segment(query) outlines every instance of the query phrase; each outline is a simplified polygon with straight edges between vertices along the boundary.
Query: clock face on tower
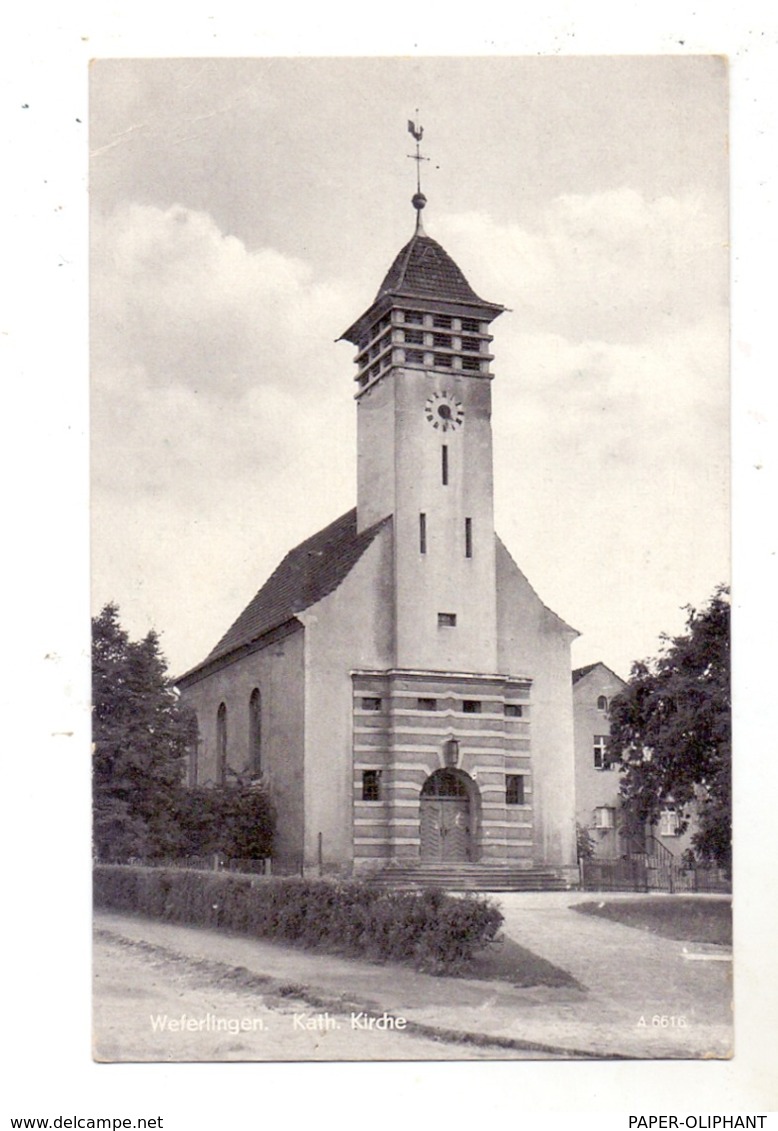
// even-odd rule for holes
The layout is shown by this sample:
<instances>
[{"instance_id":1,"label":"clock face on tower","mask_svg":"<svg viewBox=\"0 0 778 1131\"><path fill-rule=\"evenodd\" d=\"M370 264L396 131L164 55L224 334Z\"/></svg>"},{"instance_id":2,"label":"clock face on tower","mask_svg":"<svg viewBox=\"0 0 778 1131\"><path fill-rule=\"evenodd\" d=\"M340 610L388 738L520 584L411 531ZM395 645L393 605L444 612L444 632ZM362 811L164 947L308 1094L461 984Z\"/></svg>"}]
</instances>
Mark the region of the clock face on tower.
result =
<instances>
[{"instance_id":1,"label":"clock face on tower","mask_svg":"<svg viewBox=\"0 0 778 1131\"><path fill-rule=\"evenodd\" d=\"M432 394L425 403L425 415L429 423L435 428L444 432L456 430L462 425L464 418L464 409L461 403L450 393L445 391Z\"/></svg>"}]
</instances>

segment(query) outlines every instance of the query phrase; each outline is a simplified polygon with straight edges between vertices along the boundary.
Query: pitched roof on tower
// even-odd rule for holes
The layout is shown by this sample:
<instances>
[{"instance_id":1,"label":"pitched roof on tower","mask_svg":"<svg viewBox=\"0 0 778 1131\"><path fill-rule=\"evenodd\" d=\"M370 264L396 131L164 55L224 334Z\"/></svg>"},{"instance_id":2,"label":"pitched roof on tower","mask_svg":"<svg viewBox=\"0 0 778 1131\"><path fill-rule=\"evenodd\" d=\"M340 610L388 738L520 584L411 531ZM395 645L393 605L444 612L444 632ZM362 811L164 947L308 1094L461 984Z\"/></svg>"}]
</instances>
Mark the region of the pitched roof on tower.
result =
<instances>
[{"instance_id":1,"label":"pitched roof on tower","mask_svg":"<svg viewBox=\"0 0 778 1131\"><path fill-rule=\"evenodd\" d=\"M185 686L199 676L205 675L227 657L236 658L244 654L270 633L293 621L296 614L309 608L335 590L345 578L390 518L383 519L361 533L357 532L356 507L301 543L289 552L229 629L203 661L175 681L181 686Z\"/></svg>"},{"instance_id":2,"label":"pitched roof on tower","mask_svg":"<svg viewBox=\"0 0 778 1131\"><path fill-rule=\"evenodd\" d=\"M341 335L341 339L360 345L366 333L376 320L396 302L409 302L431 308L431 304L446 304L450 311L456 313L458 307L465 307L468 314L490 322L507 308L480 298L472 288L458 265L438 242L425 234L419 223L413 236L397 255L385 276L371 306Z\"/></svg>"},{"instance_id":3,"label":"pitched roof on tower","mask_svg":"<svg viewBox=\"0 0 778 1131\"><path fill-rule=\"evenodd\" d=\"M439 243L417 230L411 239L396 256L379 289L376 299L386 294L413 297L429 297L485 305L484 301L473 290L459 267Z\"/></svg>"}]
</instances>

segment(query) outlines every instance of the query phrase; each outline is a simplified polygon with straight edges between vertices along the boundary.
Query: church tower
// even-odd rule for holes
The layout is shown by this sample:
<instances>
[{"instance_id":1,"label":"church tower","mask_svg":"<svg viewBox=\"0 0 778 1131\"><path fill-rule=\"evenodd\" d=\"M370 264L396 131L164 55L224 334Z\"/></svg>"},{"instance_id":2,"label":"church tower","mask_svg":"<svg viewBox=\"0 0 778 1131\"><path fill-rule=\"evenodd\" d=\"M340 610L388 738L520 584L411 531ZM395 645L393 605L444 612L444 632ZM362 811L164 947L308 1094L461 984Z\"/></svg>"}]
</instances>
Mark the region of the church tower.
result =
<instances>
[{"instance_id":1,"label":"church tower","mask_svg":"<svg viewBox=\"0 0 778 1131\"><path fill-rule=\"evenodd\" d=\"M393 261L369 309L341 336L357 346L358 482L357 520L360 531L392 514L394 523L395 659L396 667L442 671L495 672L497 663L495 560L491 418L490 324L505 308L480 299L446 251L424 232L420 215L427 201L419 191L412 199L417 215L415 233Z\"/></svg>"},{"instance_id":2,"label":"church tower","mask_svg":"<svg viewBox=\"0 0 778 1131\"><path fill-rule=\"evenodd\" d=\"M279 814L273 870L346 873L425 868L427 879L502 888L546 881L536 869L553 868L557 881L575 878L574 776L570 644L576 633L543 603L494 532L491 412L491 324L505 308L480 297L442 246L424 232L420 216L426 202L417 180L415 231L394 260L369 307L341 336L357 349L358 505L290 550L204 661L177 681L198 718L201 738L196 781L224 781L231 772L264 779ZM422 132L409 123L418 145Z\"/></svg>"}]
</instances>

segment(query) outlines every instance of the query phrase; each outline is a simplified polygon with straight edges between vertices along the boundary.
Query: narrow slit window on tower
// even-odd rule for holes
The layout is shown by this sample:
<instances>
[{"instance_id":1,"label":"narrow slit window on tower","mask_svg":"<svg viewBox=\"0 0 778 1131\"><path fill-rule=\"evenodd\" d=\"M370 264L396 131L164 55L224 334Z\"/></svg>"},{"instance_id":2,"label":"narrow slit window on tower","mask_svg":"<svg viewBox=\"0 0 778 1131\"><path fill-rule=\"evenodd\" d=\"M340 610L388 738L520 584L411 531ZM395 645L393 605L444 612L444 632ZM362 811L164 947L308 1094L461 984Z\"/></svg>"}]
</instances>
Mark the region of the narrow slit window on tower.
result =
<instances>
[{"instance_id":1,"label":"narrow slit window on tower","mask_svg":"<svg viewBox=\"0 0 778 1131\"><path fill-rule=\"evenodd\" d=\"M449 470L448 447L447 445L442 445L441 452L441 468L442 484L447 486L449 479Z\"/></svg>"},{"instance_id":2,"label":"narrow slit window on tower","mask_svg":"<svg viewBox=\"0 0 778 1131\"><path fill-rule=\"evenodd\" d=\"M466 558L472 558L473 554L472 525L472 518L466 516L465 521L465 554Z\"/></svg>"},{"instance_id":3,"label":"narrow slit window on tower","mask_svg":"<svg viewBox=\"0 0 778 1131\"><path fill-rule=\"evenodd\" d=\"M457 620L455 613L445 612L438 612L438 627L455 627Z\"/></svg>"},{"instance_id":4,"label":"narrow slit window on tower","mask_svg":"<svg viewBox=\"0 0 778 1131\"><path fill-rule=\"evenodd\" d=\"M421 554L426 554L427 550L427 532L426 513L419 513L419 549Z\"/></svg>"}]
</instances>

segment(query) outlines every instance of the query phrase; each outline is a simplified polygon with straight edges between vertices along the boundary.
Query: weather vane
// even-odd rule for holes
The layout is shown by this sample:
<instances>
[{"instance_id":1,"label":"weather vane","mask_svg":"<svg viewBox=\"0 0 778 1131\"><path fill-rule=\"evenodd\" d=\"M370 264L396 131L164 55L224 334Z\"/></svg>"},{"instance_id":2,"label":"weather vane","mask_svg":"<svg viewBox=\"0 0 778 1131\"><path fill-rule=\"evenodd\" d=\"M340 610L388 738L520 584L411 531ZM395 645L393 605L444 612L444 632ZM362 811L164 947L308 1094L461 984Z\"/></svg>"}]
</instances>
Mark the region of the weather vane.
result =
<instances>
[{"instance_id":1,"label":"weather vane","mask_svg":"<svg viewBox=\"0 0 778 1131\"><path fill-rule=\"evenodd\" d=\"M417 189L416 193L412 199L412 203L417 212L417 222L420 223L420 214L426 203L426 198L421 191L420 174L421 162L425 160L429 162L430 158L420 154L420 145L423 135L423 128L420 124L418 128L413 120L408 120L408 131L414 137L416 144L416 153L406 156L416 161L417 177ZM416 113L418 117L418 107Z\"/></svg>"}]
</instances>

